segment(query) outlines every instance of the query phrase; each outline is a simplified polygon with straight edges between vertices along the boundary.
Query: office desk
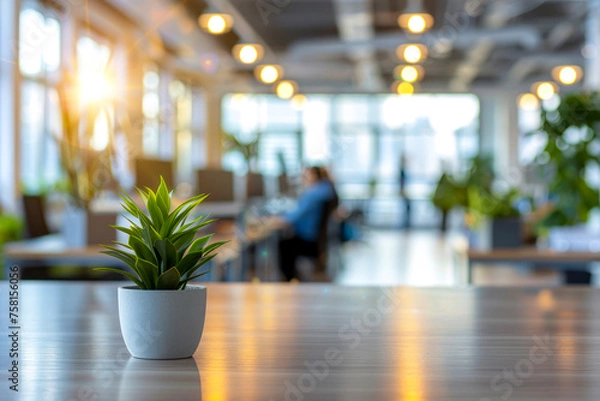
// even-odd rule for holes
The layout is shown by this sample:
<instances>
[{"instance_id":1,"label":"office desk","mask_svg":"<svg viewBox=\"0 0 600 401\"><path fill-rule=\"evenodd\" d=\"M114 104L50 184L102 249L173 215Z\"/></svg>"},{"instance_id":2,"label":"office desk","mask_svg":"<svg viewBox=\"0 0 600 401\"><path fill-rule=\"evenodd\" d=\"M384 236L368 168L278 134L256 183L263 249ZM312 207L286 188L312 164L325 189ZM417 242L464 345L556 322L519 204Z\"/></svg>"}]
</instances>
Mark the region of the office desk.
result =
<instances>
[{"instance_id":1,"label":"office desk","mask_svg":"<svg viewBox=\"0 0 600 401\"><path fill-rule=\"evenodd\" d=\"M192 400L388 400L469 401L510 399L515 401L600 400L600 312L600 290L564 288L545 290L515 288L397 289L278 284L208 284L208 307L204 336L193 359L173 361L146 361L129 358L120 334L116 306L116 285L49 282L21 282L20 385L19 398L8 392L7 377L9 337L0 335L0 400L109 400L113 401ZM0 305L8 305L4 289L0 294ZM1 313L0 322L5 329L7 313Z\"/></svg>"},{"instance_id":2,"label":"office desk","mask_svg":"<svg viewBox=\"0 0 600 401\"><path fill-rule=\"evenodd\" d=\"M561 252L550 249L542 249L534 247L521 247L523 248L506 249L474 250L470 249L466 251L467 263L467 284L473 284L473 275L472 271L474 263L496 264L501 263L534 264L538 264L559 270L580 269L589 263L593 262L600 261L600 252Z\"/></svg>"},{"instance_id":3,"label":"office desk","mask_svg":"<svg viewBox=\"0 0 600 401\"><path fill-rule=\"evenodd\" d=\"M24 268L30 266L71 266L94 267L127 267L119 259L100 253L105 249L98 245L92 245L80 248L69 247L59 233L33 239L4 244L4 278L7 278L7 268L15 264ZM224 234L216 234L211 241L232 241L222 247L214 260L217 265L223 265L236 259L239 255L239 243L234 235Z\"/></svg>"}]
</instances>

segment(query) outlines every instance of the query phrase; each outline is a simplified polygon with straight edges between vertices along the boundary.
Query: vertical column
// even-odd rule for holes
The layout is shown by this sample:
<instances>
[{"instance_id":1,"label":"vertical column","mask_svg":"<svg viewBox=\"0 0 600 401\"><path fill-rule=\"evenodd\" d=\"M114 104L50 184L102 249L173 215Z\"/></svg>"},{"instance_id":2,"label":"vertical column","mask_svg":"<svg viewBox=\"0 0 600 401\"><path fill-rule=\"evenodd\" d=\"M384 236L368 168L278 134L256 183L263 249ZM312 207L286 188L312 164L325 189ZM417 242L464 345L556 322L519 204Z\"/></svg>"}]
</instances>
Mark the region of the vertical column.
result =
<instances>
[{"instance_id":1,"label":"vertical column","mask_svg":"<svg viewBox=\"0 0 600 401\"><path fill-rule=\"evenodd\" d=\"M221 112L221 107L222 95L217 91L215 87L207 87L205 93L206 123L206 129L205 134L206 144L205 148L206 152L206 166L212 168L221 168L222 146Z\"/></svg>"},{"instance_id":2,"label":"vertical column","mask_svg":"<svg viewBox=\"0 0 600 401\"><path fill-rule=\"evenodd\" d=\"M204 88L194 87L192 89L192 105L191 128L193 136L192 142L193 152L193 156L192 161L194 169L202 168L207 165L206 127L207 114Z\"/></svg>"},{"instance_id":3,"label":"vertical column","mask_svg":"<svg viewBox=\"0 0 600 401\"><path fill-rule=\"evenodd\" d=\"M175 160L176 155L175 148L176 143L175 132L176 113L175 106L169 92L169 86L173 78L171 74L162 68L161 73L159 87L160 109L160 115L159 142L160 146L159 153L160 158L167 160Z\"/></svg>"},{"instance_id":4,"label":"vertical column","mask_svg":"<svg viewBox=\"0 0 600 401\"><path fill-rule=\"evenodd\" d=\"M586 60L584 80L585 87L590 90L596 90L600 89L600 0L588 0L588 11L586 25L586 47L588 50Z\"/></svg>"},{"instance_id":5,"label":"vertical column","mask_svg":"<svg viewBox=\"0 0 600 401\"><path fill-rule=\"evenodd\" d=\"M480 96L481 103L480 120L480 153L485 154L492 155L494 159L494 167L499 177L513 184L513 175L519 170L519 139L518 110L516 99L518 94L511 92L487 93Z\"/></svg>"},{"instance_id":6,"label":"vertical column","mask_svg":"<svg viewBox=\"0 0 600 401\"><path fill-rule=\"evenodd\" d=\"M144 117L142 108L142 104L144 93L143 79L144 75L144 70L141 55L136 51L122 54L124 65L126 62L127 73L126 80L128 89L126 95L127 102L126 106L128 119L131 125L127 131L127 145L129 149L128 158L129 168L133 171L133 163L136 157L141 157L143 154L143 133ZM129 38L128 46L134 41Z\"/></svg>"},{"instance_id":7,"label":"vertical column","mask_svg":"<svg viewBox=\"0 0 600 401\"><path fill-rule=\"evenodd\" d=\"M19 135L19 89L18 52L18 27L20 4L20 0L2 0L2 9L0 13L0 205L7 210L13 212L17 210L17 202L19 175L19 145L18 141Z\"/></svg>"}]
</instances>

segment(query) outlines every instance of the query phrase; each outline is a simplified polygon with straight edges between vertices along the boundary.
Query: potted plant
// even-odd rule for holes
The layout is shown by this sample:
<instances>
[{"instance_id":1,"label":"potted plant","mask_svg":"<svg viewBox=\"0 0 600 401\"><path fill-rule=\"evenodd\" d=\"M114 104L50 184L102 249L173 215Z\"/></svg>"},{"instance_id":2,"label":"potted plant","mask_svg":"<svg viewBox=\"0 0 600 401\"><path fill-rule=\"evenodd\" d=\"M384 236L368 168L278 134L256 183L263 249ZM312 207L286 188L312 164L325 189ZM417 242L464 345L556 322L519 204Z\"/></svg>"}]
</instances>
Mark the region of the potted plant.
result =
<instances>
[{"instance_id":1,"label":"potted plant","mask_svg":"<svg viewBox=\"0 0 600 401\"><path fill-rule=\"evenodd\" d=\"M3 266L3 249L4 243L19 240L21 237L23 229L23 224L20 218L14 215L7 214L3 212L1 205L0 207L0 266Z\"/></svg>"},{"instance_id":2,"label":"potted plant","mask_svg":"<svg viewBox=\"0 0 600 401\"><path fill-rule=\"evenodd\" d=\"M556 110L541 109L541 127L531 134L543 134L546 138L546 145L536 158L536 165L550 171L550 177L545 177L548 187L549 200L553 207L537 227L546 233L550 227L578 225L587 222L591 210L600 206L600 192L594 185L590 185L588 173L600 167L600 157L597 149L598 137L598 124L600 124L600 94L596 92L570 94L562 98Z\"/></svg>"},{"instance_id":3,"label":"potted plant","mask_svg":"<svg viewBox=\"0 0 600 401\"><path fill-rule=\"evenodd\" d=\"M461 202L461 195L464 193L463 188L449 173L443 173L439 180L435 190L432 196L432 204L442 212L442 216L440 229L444 233L447 229L447 219L449 212L455 207L467 202Z\"/></svg>"},{"instance_id":4,"label":"potted plant","mask_svg":"<svg viewBox=\"0 0 600 401\"><path fill-rule=\"evenodd\" d=\"M66 178L66 185L62 185L69 195L64 214L63 236L67 245L71 247L83 247L87 245L96 244L114 239L114 230L108 230L108 222L116 223L116 213L98 212L91 207L91 203L105 190L118 189L119 185L113 173L113 164L115 155L114 140L114 127L107 122L115 100L109 98L83 102L79 95L79 86L75 72L64 71L57 85L58 102L60 107L61 131L55 135L60 155L60 162ZM96 143L98 122L102 121L102 117L106 119L106 143L103 148Z\"/></svg>"},{"instance_id":5,"label":"potted plant","mask_svg":"<svg viewBox=\"0 0 600 401\"><path fill-rule=\"evenodd\" d=\"M470 188L478 188L490 193L495 176L493 169L493 162L492 158L486 155L481 155L471 158L465 177L456 177L446 171L441 175L435 190L432 196L432 204L442 211L441 231L446 231L447 221L447 217L450 211L456 207L469 208L469 198L468 193Z\"/></svg>"},{"instance_id":6,"label":"potted plant","mask_svg":"<svg viewBox=\"0 0 600 401\"><path fill-rule=\"evenodd\" d=\"M260 134L248 140L242 140L232 134L223 131L222 134L223 145L225 152L239 152L243 156L246 166L248 172L255 170L256 159L258 152L258 148L260 140Z\"/></svg>"},{"instance_id":7,"label":"potted plant","mask_svg":"<svg viewBox=\"0 0 600 401\"><path fill-rule=\"evenodd\" d=\"M203 331L206 303L206 288L202 286L190 286L188 282L208 273L209 269L198 273L199 269L216 256L215 251L226 242L216 242L209 244L212 234L196 238L199 230L214 221L200 216L188 222L189 215L208 195L198 195L186 201L171 211L171 195L162 177L156 193L149 189L139 191L148 215L125 193L122 197L124 210L132 216L129 227L112 226L128 236L128 243L115 242L117 246L105 246L104 253L122 260L131 268L132 272L109 268L98 269L118 273L134 281L135 285L118 288L118 304L121 329L126 346L134 357L145 359L176 359L191 357L198 345Z\"/></svg>"},{"instance_id":8,"label":"potted plant","mask_svg":"<svg viewBox=\"0 0 600 401\"><path fill-rule=\"evenodd\" d=\"M478 235L477 247L497 249L498 248L515 248L519 247L523 244L522 237L522 226L520 212L515 206L519 193L517 189L511 189L505 193L500 194L478 188L473 186L468 189L468 199L469 207L468 212L465 218L468 226Z\"/></svg>"},{"instance_id":9,"label":"potted plant","mask_svg":"<svg viewBox=\"0 0 600 401\"><path fill-rule=\"evenodd\" d=\"M370 198L374 198L376 195L377 190L378 180L376 176L372 176L368 181L369 193Z\"/></svg>"}]
</instances>

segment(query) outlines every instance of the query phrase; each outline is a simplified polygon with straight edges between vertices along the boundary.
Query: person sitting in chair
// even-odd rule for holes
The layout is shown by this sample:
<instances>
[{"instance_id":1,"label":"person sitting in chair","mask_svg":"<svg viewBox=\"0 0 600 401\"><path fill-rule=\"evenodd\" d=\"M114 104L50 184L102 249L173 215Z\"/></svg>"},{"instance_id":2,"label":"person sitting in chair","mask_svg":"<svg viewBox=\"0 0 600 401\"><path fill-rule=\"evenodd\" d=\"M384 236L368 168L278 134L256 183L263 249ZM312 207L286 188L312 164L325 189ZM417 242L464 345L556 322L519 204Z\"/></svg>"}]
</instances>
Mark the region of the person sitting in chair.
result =
<instances>
[{"instance_id":1,"label":"person sitting in chair","mask_svg":"<svg viewBox=\"0 0 600 401\"><path fill-rule=\"evenodd\" d=\"M300 256L307 256L317 258L319 254L319 240L323 219L330 217L322 215L332 213L330 205L336 198L334 187L324 174L322 167L310 167L304 169L302 176L305 189L299 198L295 209L278 217L279 224L293 228L293 237L281 239L279 246L279 256L280 268L286 280L297 279L296 259Z\"/></svg>"}]
</instances>

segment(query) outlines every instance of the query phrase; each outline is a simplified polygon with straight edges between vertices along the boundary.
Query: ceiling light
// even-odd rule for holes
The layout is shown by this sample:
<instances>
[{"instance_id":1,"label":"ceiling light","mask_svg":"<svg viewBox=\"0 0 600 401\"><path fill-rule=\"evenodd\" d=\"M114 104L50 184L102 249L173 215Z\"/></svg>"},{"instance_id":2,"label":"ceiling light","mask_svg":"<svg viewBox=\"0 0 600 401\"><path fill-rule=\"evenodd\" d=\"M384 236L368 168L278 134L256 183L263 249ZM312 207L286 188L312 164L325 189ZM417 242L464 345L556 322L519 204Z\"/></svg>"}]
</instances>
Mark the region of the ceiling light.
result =
<instances>
[{"instance_id":1,"label":"ceiling light","mask_svg":"<svg viewBox=\"0 0 600 401\"><path fill-rule=\"evenodd\" d=\"M275 85L275 91L278 97L282 99L291 99L297 91L297 84L293 81L289 80L281 81Z\"/></svg>"},{"instance_id":2,"label":"ceiling light","mask_svg":"<svg viewBox=\"0 0 600 401\"><path fill-rule=\"evenodd\" d=\"M427 58L428 50L426 46L421 44L407 44L401 45L396 49L396 54L399 59L408 63L418 63L423 61Z\"/></svg>"},{"instance_id":3,"label":"ceiling light","mask_svg":"<svg viewBox=\"0 0 600 401\"><path fill-rule=\"evenodd\" d=\"M399 65L394 70L394 77L400 80L411 83L418 81L422 79L424 75L424 70L421 66L417 65Z\"/></svg>"},{"instance_id":4,"label":"ceiling light","mask_svg":"<svg viewBox=\"0 0 600 401\"><path fill-rule=\"evenodd\" d=\"M260 65L255 68L254 72L257 79L266 84L270 84L275 82L283 77L284 73L282 66L266 64L268 65Z\"/></svg>"},{"instance_id":5,"label":"ceiling light","mask_svg":"<svg viewBox=\"0 0 600 401\"><path fill-rule=\"evenodd\" d=\"M545 100L552 98L558 91L558 86L551 82L537 82L532 85L531 89L540 99Z\"/></svg>"},{"instance_id":6,"label":"ceiling light","mask_svg":"<svg viewBox=\"0 0 600 401\"><path fill-rule=\"evenodd\" d=\"M534 111L539 109L540 103L538 97L532 93L526 93L519 96L517 101L519 108L525 111Z\"/></svg>"},{"instance_id":7,"label":"ceiling light","mask_svg":"<svg viewBox=\"0 0 600 401\"><path fill-rule=\"evenodd\" d=\"M434 22L433 16L425 12L420 0L410 0L405 10L398 18L398 24L401 28L405 29L414 34L421 34L428 30L433 26Z\"/></svg>"},{"instance_id":8,"label":"ceiling light","mask_svg":"<svg viewBox=\"0 0 600 401\"><path fill-rule=\"evenodd\" d=\"M252 64L263 58L264 50L262 46L258 44L238 44L233 47L232 52L233 56L240 62L244 64Z\"/></svg>"},{"instance_id":9,"label":"ceiling light","mask_svg":"<svg viewBox=\"0 0 600 401\"><path fill-rule=\"evenodd\" d=\"M392 85L392 89L396 94L401 95L410 95L414 94L415 90L414 86L411 83L407 82L401 82L397 81Z\"/></svg>"},{"instance_id":10,"label":"ceiling light","mask_svg":"<svg viewBox=\"0 0 600 401\"><path fill-rule=\"evenodd\" d=\"M292 107L296 110L302 110L304 107L307 100L306 96L302 94L297 94L292 97L291 102Z\"/></svg>"},{"instance_id":11,"label":"ceiling light","mask_svg":"<svg viewBox=\"0 0 600 401\"><path fill-rule=\"evenodd\" d=\"M226 14L218 13L205 13L200 16L198 21L201 28L207 32L214 35L218 35L223 34L228 32L232 29L233 25L233 19L230 15Z\"/></svg>"},{"instance_id":12,"label":"ceiling light","mask_svg":"<svg viewBox=\"0 0 600 401\"><path fill-rule=\"evenodd\" d=\"M581 80L583 76L583 70L579 66L573 65L566 65L564 66L559 66L555 67L552 71L552 75L555 80L564 85L571 85Z\"/></svg>"}]
</instances>

